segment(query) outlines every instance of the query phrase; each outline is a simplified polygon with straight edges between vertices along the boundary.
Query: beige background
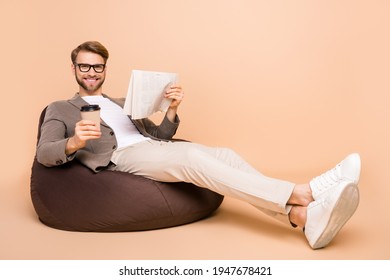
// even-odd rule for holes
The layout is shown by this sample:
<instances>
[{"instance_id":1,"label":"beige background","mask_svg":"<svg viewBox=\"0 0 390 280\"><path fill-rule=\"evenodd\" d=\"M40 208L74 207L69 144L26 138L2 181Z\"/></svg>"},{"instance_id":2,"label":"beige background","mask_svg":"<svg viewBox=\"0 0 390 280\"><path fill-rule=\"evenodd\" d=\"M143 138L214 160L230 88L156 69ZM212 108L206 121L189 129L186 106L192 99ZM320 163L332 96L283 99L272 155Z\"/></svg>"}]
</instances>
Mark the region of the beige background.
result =
<instances>
[{"instance_id":1,"label":"beige background","mask_svg":"<svg viewBox=\"0 0 390 280\"><path fill-rule=\"evenodd\" d=\"M29 1L15 0L0 2L1 54L1 144L2 152L0 186L0 259L390 259L389 195L390 89L389 83L390 65L390 1L349 1L181 0L108 0L61 1L41 0ZM219 211L211 218L186 226L149 232L101 234L68 232L51 229L38 222L29 197L30 168L34 154L38 115L43 107L56 99L68 99L78 89L70 71L70 51L85 40L100 40L111 53L104 92L112 96L125 96L132 69L178 72L186 93L180 112L182 123L177 136L209 145L229 146L266 174L301 183L333 166L350 152L360 152L362 159L361 202L357 212L328 248L315 251L310 249L300 231L287 228L263 215L252 207L232 199L226 199Z\"/></svg>"}]
</instances>

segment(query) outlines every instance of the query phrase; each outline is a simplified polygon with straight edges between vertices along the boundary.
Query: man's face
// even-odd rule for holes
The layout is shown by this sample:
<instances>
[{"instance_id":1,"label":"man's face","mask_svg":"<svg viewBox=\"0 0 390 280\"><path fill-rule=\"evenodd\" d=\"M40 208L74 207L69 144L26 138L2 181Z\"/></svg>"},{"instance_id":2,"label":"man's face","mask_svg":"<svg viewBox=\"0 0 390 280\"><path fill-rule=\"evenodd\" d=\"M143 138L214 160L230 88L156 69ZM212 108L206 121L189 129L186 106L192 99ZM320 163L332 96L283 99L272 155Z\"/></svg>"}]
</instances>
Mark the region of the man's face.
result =
<instances>
[{"instance_id":1,"label":"man's face","mask_svg":"<svg viewBox=\"0 0 390 280\"><path fill-rule=\"evenodd\" d=\"M106 71L104 66L102 67L105 63L103 58L99 55L91 52L80 51L76 59L76 65L72 65L72 68L75 74L76 80L80 87L80 92L79 92L81 96L92 95L98 95L102 94L102 86L105 79L105 75ZM93 66L88 70L89 65L95 65L95 70ZM98 68L103 68L103 72L101 69Z\"/></svg>"}]
</instances>

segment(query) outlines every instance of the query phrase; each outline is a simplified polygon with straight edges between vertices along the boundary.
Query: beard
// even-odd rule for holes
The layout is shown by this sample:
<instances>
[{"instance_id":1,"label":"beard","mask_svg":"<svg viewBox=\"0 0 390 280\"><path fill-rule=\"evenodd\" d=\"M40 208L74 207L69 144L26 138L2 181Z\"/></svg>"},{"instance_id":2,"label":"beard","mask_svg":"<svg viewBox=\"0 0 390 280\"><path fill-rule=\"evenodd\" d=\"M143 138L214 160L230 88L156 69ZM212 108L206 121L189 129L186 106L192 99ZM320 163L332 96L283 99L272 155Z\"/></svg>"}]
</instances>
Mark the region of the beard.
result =
<instances>
[{"instance_id":1,"label":"beard","mask_svg":"<svg viewBox=\"0 0 390 280\"><path fill-rule=\"evenodd\" d=\"M105 78L104 76L100 78L96 84L94 85L89 85L85 82L83 78L81 78L76 75L76 80L80 87L82 87L86 92L91 93L95 92L96 91L101 88L104 82Z\"/></svg>"}]
</instances>

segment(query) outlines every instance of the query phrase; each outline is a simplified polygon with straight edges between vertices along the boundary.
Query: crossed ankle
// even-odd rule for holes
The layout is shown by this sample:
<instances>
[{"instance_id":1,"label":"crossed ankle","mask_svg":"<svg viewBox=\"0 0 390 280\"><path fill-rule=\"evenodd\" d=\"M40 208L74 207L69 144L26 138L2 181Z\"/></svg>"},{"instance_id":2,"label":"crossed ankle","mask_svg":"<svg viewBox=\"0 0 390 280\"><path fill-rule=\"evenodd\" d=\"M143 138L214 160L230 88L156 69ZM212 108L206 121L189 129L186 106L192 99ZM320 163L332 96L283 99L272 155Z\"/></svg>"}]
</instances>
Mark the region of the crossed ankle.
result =
<instances>
[{"instance_id":1,"label":"crossed ankle","mask_svg":"<svg viewBox=\"0 0 390 280\"><path fill-rule=\"evenodd\" d=\"M299 227L304 228L304 227L306 223L307 211L307 207L303 206L295 205L297 206L292 206L292 207L289 214L289 219L291 224Z\"/></svg>"},{"instance_id":2,"label":"crossed ankle","mask_svg":"<svg viewBox=\"0 0 390 280\"><path fill-rule=\"evenodd\" d=\"M312 195L311 189L309 184L305 184L299 184L295 185L293 192L291 195L290 199L288 200L287 204L295 206L301 206L305 207L309 205L314 199Z\"/></svg>"}]
</instances>

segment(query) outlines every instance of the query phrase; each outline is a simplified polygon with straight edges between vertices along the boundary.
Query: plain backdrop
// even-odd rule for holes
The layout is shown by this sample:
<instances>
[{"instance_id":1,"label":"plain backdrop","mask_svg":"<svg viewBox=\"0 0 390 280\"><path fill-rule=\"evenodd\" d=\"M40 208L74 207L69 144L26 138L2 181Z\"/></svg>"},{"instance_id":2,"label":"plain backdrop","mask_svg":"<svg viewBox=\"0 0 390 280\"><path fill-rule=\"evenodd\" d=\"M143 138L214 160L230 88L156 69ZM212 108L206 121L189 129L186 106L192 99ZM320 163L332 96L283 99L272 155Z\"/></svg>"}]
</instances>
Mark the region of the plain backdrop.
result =
<instances>
[{"instance_id":1,"label":"plain backdrop","mask_svg":"<svg viewBox=\"0 0 390 280\"><path fill-rule=\"evenodd\" d=\"M0 207L0 259L281 259L390 259L389 195L390 117L390 51L390 2L385 0L356 1L352 0L307 1L225 0L87 0L81 1L16 0L0 2L1 56L1 146ZM359 209L328 248L315 251L309 249L302 232L281 225L245 203L227 198L220 209L210 218L196 223L175 228L145 232L100 234L65 232L46 227L38 221L29 196L30 170L35 151L38 118L42 109L52 101L71 98L78 88L71 71L70 51L86 40L98 40L108 48L110 55L104 92L114 97L126 96L131 69L178 72L186 95L180 109L181 124L177 137L213 146L226 146L234 149L253 165L267 175L296 182L304 182L332 167L351 152L359 152L363 161L360 186L361 199ZM157 122L162 115L155 115Z\"/></svg>"}]
</instances>

